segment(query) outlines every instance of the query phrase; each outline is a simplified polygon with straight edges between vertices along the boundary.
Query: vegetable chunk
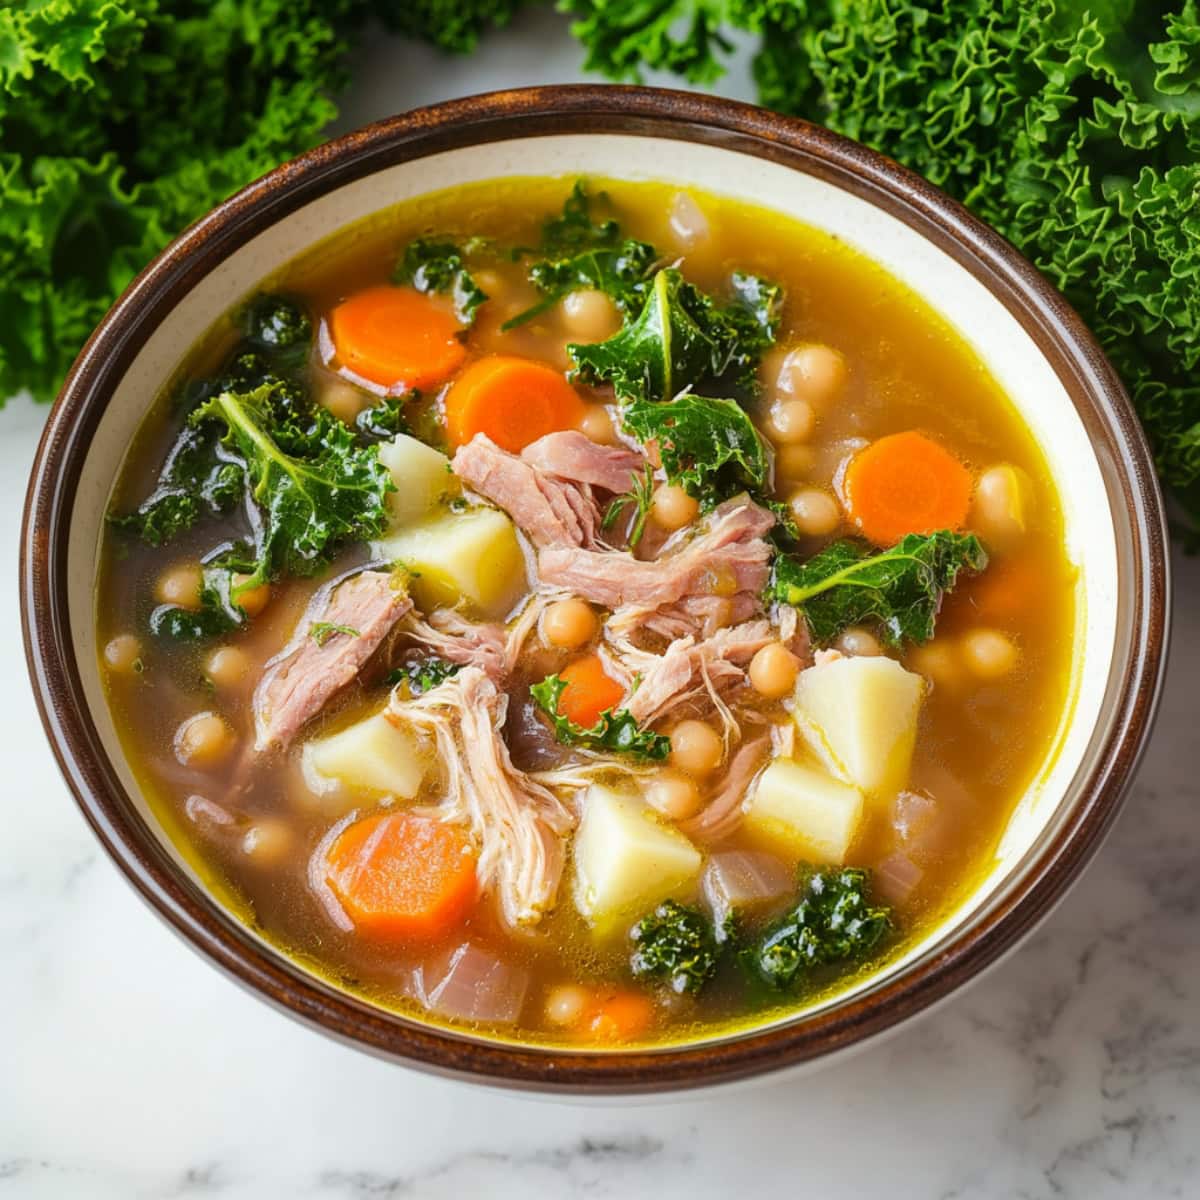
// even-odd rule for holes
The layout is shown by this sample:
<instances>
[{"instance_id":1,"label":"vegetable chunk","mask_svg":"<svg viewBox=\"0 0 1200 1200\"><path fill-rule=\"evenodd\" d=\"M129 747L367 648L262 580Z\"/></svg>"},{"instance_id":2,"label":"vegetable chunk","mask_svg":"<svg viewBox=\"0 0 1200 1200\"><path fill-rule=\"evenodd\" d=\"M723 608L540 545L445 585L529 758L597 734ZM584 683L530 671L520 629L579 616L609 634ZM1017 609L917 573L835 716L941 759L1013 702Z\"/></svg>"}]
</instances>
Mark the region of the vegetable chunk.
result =
<instances>
[{"instance_id":1,"label":"vegetable chunk","mask_svg":"<svg viewBox=\"0 0 1200 1200\"><path fill-rule=\"evenodd\" d=\"M378 713L329 736L309 741L302 750L301 765L306 781L315 793L328 792L338 784L350 789L389 794L406 799L415 797L425 774L426 760L417 741L408 733L389 721L383 713Z\"/></svg>"},{"instance_id":2,"label":"vegetable chunk","mask_svg":"<svg viewBox=\"0 0 1200 1200\"><path fill-rule=\"evenodd\" d=\"M510 608L526 584L525 560L512 522L505 514L493 509L479 508L460 513L448 512L411 525L375 545L378 552L408 569L412 575L411 592L426 612L441 605L454 605L464 598L486 615L502 615Z\"/></svg>"},{"instance_id":3,"label":"vegetable chunk","mask_svg":"<svg viewBox=\"0 0 1200 1200\"><path fill-rule=\"evenodd\" d=\"M921 677L908 671L890 658L861 656L821 663L800 673L797 684L793 714L801 733L832 774L877 799L889 799L906 785L915 742L917 721L925 687Z\"/></svg>"},{"instance_id":4,"label":"vegetable chunk","mask_svg":"<svg viewBox=\"0 0 1200 1200\"><path fill-rule=\"evenodd\" d=\"M776 759L762 774L747 807L745 825L746 831L792 859L824 864L842 864L863 816L864 798L861 789L789 759Z\"/></svg>"},{"instance_id":5,"label":"vegetable chunk","mask_svg":"<svg viewBox=\"0 0 1200 1200\"><path fill-rule=\"evenodd\" d=\"M575 838L575 902L579 912L594 926L607 933L619 919L648 909L667 899L686 895L695 889L702 866L702 855L684 835L660 822L652 811L638 798L595 784L585 794L582 819Z\"/></svg>"},{"instance_id":6,"label":"vegetable chunk","mask_svg":"<svg viewBox=\"0 0 1200 1200\"><path fill-rule=\"evenodd\" d=\"M390 440L379 444L379 460L389 472L397 490L388 496L390 514L393 525L406 525L428 514L451 489L454 483L447 457L414 437L401 433Z\"/></svg>"}]
</instances>

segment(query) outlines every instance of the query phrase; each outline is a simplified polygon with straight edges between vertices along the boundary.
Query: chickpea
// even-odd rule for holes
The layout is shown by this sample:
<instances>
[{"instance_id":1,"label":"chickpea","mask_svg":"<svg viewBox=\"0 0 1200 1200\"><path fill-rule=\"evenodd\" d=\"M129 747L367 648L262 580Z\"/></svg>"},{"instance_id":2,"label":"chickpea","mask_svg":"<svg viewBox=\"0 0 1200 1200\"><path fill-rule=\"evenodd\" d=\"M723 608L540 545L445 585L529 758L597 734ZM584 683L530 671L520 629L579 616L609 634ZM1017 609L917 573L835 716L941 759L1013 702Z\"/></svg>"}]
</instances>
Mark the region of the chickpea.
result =
<instances>
[{"instance_id":1,"label":"chickpea","mask_svg":"<svg viewBox=\"0 0 1200 1200\"><path fill-rule=\"evenodd\" d=\"M758 693L768 699L778 699L788 694L794 687L799 670L799 661L781 642L771 642L759 649L752 658L749 668L750 683Z\"/></svg>"},{"instance_id":2,"label":"chickpea","mask_svg":"<svg viewBox=\"0 0 1200 1200\"><path fill-rule=\"evenodd\" d=\"M123 675L139 673L142 669L142 645L136 636L129 634L122 634L114 637L104 646L103 656L106 664L112 672Z\"/></svg>"},{"instance_id":3,"label":"chickpea","mask_svg":"<svg viewBox=\"0 0 1200 1200\"><path fill-rule=\"evenodd\" d=\"M593 609L582 599L573 597L549 605L542 616L542 634L549 645L565 649L576 649L591 641L597 632L598 622Z\"/></svg>"},{"instance_id":4,"label":"chickpea","mask_svg":"<svg viewBox=\"0 0 1200 1200\"><path fill-rule=\"evenodd\" d=\"M581 1022L590 1003L590 994L583 986L572 984L564 984L552 988L547 994L545 1005L545 1017L552 1024L563 1027L573 1026Z\"/></svg>"},{"instance_id":5,"label":"chickpea","mask_svg":"<svg viewBox=\"0 0 1200 1200\"><path fill-rule=\"evenodd\" d=\"M1032 487L1026 472L1010 464L1000 464L984 471L977 481L972 505L971 524L992 546L1009 546L1022 536L1027 528L1028 502Z\"/></svg>"},{"instance_id":6,"label":"chickpea","mask_svg":"<svg viewBox=\"0 0 1200 1200\"><path fill-rule=\"evenodd\" d=\"M778 392L798 399L802 399L819 408L832 400L845 384L847 369L844 357L831 347L818 344L799 346L785 358L776 383Z\"/></svg>"},{"instance_id":7,"label":"chickpea","mask_svg":"<svg viewBox=\"0 0 1200 1200\"><path fill-rule=\"evenodd\" d=\"M789 500L789 507L801 534L815 537L828 535L838 528L842 521L840 506L831 494L823 489L808 487L796 491Z\"/></svg>"},{"instance_id":8,"label":"chickpea","mask_svg":"<svg viewBox=\"0 0 1200 1200\"><path fill-rule=\"evenodd\" d=\"M670 736L671 746L670 758L673 765L691 775L707 775L717 768L722 761L724 749L722 740L709 724L699 720L689 719L676 725Z\"/></svg>"},{"instance_id":9,"label":"chickpea","mask_svg":"<svg viewBox=\"0 0 1200 1200\"><path fill-rule=\"evenodd\" d=\"M815 416L811 403L802 399L781 400L771 407L767 421L768 434L774 442L787 445L805 442L811 437L815 422Z\"/></svg>"},{"instance_id":10,"label":"chickpea","mask_svg":"<svg viewBox=\"0 0 1200 1200\"><path fill-rule=\"evenodd\" d=\"M657 488L654 494L650 511L650 515L657 525L666 530L673 531L680 529L689 524L696 518L700 504L679 485L664 485Z\"/></svg>"},{"instance_id":11,"label":"chickpea","mask_svg":"<svg viewBox=\"0 0 1200 1200\"><path fill-rule=\"evenodd\" d=\"M236 738L232 729L221 717L211 712L201 712L185 720L177 729L174 740L174 749L177 758L182 764L204 768L218 766L227 759L234 748Z\"/></svg>"},{"instance_id":12,"label":"chickpea","mask_svg":"<svg viewBox=\"0 0 1200 1200\"><path fill-rule=\"evenodd\" d=\"M174 605L187 609L195 610L201 608L201 596L203 585L203 570L199 563L186 563L173 565L161 574L155 584L155 597L160 603Z\"/></svg>"},{"instance_id":13,"label":"chickpea","mask_svg":"<svg viewBox=\"0 0 1200 1200\"><path fill-rule=\"evenodd\" d=\"M861 627L853 626L845 630L837 640L835 646L845 655L853 657L858 656L880 656L883 651L880 643L874 635Z\"/></svg>"},{"instance_id":14,"label":"chickpea","mask_svg":"<svg viewBox=\"0 0 1200 1200\"><path fill-rule=\"evenodd\" d=\"M270 601L271 593L270 585L265 583L242 592L238 595L236 603L246 612L247 616L252 618L258 616L265 608ZM250 575L235 573L231 579L232 584L235 589L241 586L250 579Z\"/></svg>"},{"instance_id":15,"label":"chickpea","mask_svg":"<svg viewBox=\"0 0 1200 1200\"><path fill-rule=\"evenodd\" d=\"M580 421L579 429L585 436L594 442L604 445L614 444L617 440L612 419L607 409L602 405L588 405Z\"/></svg>"},{"instance_id":16,"label":"chickpea","mask_svg":"<svg viewBox=\"0 0 1200 1200\"><path fill-rule=\"evenodd\" d=\"M291 828L283 821L270 818L264 818L258 820L247 830L242 839L241 847L244 854L258 866L271 866L280 863L291 849L293 840Z\"/></svg>"},{"instance_id":17,"label":"chickpea","mask_svg":"<svg viewBox=\"0 0 1200 1200\"><path fill-rule=\"evenodd\" d=\"M320 403L334 416L347 425L353 426L359 414L367 405L369 399L362 391L348 382L341 380L332 380L320 392Z\"/></svg>"},{"instance_id":18,"label":"chickpea","mask_svg":"<svg viewBox=\"0 0 1200 1200\"><path fill-rule=\"evenodd\" d=\"M697 785L689 777L670 772L663 772L655 777L645 788L644 795L647 803L654 809L672 820L683 820L694 815L700 809L701 799Z\"/></svg>"},{"instance_id":19,"label":"chickpea","mask_svg":"<svg viewBox=\"0 0 1200 1200\"><path fill-rule=\"evenodd\" d=\"M817 456L815 449L809 444L797 443L779 447L776 454L776 470L781 477L793 480L800 480L809 477L816 466Z\"/></svg>"},{"instance_id":20,"label":"chickpea","mask_svg":"<svg viewBox=\"0 0 1200 1200\"><path fill-rule=\"evenodd\" d=\"M586 342L603 341L610 337L621 327L620 313L611 299L602 291L591 289L580 289L569 293L560 303L563 326L570 339Z\"/></svg>"},{"instance_id":21,"label":"chickpea","mask_svg":"<svg viewBox=\"0 0 1200 1200\"><path fill-rule=\"evenodd\" d=\"M232 646L223 646L215 649L209 654L205 664L205 675L218 687L228 689L237 686L247 678L251 666L249 657L239 648Z\"/></svg>"},{"instance_id":22,"label":"chickpea","mask_svg":"<svg viewBox=\"0 0 1200 1200\"><path fill-rule=\"evenodd\" d=\"M937 687L953 690L960 686L963 681L962 665L954 646L945 640L935 640L912 648L909 652L907 665L914 671L922 675Z\"/></svg>"},{"instance_id":23,"label":"chickpea","mask_svg":"<svg viewBox=\"0 0 1200 1200\"><path fill-rule=\"evenodd\" d=\"M961 639L961 656L968 670L977 678L988 681L995 681L1010 673L1016 666L1019 655L1018 649L1013 640L1000 631L986 628L971 631Z\"/></svg>"}]
</instances>

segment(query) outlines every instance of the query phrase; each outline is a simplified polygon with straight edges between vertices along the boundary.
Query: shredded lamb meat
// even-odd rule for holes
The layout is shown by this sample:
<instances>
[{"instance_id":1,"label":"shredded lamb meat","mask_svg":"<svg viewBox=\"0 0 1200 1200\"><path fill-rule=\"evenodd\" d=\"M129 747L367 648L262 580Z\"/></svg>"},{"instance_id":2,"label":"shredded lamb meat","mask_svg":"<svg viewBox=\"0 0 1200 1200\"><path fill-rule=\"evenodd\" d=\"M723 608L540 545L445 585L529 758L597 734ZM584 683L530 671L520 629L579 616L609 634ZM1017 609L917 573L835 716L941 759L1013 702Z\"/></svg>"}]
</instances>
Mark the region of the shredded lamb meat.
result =
<instances>
[{"instance_id":1,"label":"shredded lamb meat","mask_svg":"<svg viewBox=\"0 0 1200 1200\"><path fill-rule=\"evenodd\" d=\"M680 823L679 829L689 837L709 842L721 841L731 835L741 822L746 797L753 779L770 755L772 739L768 736L762 736L742 745L734 756L719 791L698 814Z\"/></svg>"},{"instance_id":2,"label":"shredded lamb meat","mask_svg":"<svg viewBox=\"0 0 1200 1200\"><path fill-rule=\"evenodd\" d=\"M546 545L539 557L539 574L544 583L565 589L587 600L614 609L627 603L653 609L672 605L686 597L761 592L767 581L771 549L763 537L776 521L773 514L743 496L724 502L711 513L706 529L667 555L650 561L637 560L627 553L590 549L577 545Z\"/></svg>"},{"instance_id":3,"label":"shredded lamb meat","mask_svg":"<svg viewBox=\"0 0 1200 1200\"><path fill-rule=\"evenodd\" d=\"M273 746L285 747L337 692L350 683L413 604L406 594L395 587L393 577L386 572L367 570L319 588L286 647L267 663L265 672L255 690L252 705L256 730L256 750L263 751ZM336 631L319 643L311 634L317 623L354 629L355 635Z\"/></svg>"},{"instance_id":4,"label":"shredded lamb meat","mask_svg":"<svg viewBox=\"0 0 1200 1200\"><path fill-rule=\"evenodd\" d=\"M511 927L536 924L555 904L565 858L565 839L575 824L573 814L547 789L514 768L500 732L506 719L508 699L479 667L469 666L424 695L403 701L394 691L388 709L389 718L432 734L448 774L448 795L436 812L444 820L469 824L481 847L477 870L481 886L496 893L505 920Z\"/></svg>"},{"instance_id":5,"label":"shredded lamb meat","mask_svg":"<svg viewBox=\"0 0 1200 1200\"><path fill-rule=\"evenodd\" d=\"M775 638L770 625L764 618L720 630L710 638L697 642L691 635L674 641L662 655L626 655L626 664L640 673L640 682L629 699L627 706L640 726L657 721L686 704L701 705L733 690L745 682L747 665L756 652Z\"/></svg>"},{"instance_id":6,"label":"shredded lamb meat","mask_svg":"<svg viewBox=\"0 0 1200 1200\"><path fill-rule=\"evenodd\" d=\"M632 488L634 479L643 468L644 460L640 454L624 446L606 446L596 443L578 431L563 431L549 434L534 442L522 451L520 459L541 471L574 483L588 485L615 494L627 493Z\"/></svg>"},{"instance_id":7,"label":"shredded lamb meat","mask_svg":"<svg viewBox=\"0 0 1200 1200\"><path fill-rule=\"evenodd\" d=\"M496 683L502 682L510 669L507 658L506 633L502 626L494 622L478 623L470 621L453 608L438 608L424 618L413 612L398 627L401 635L428 648L437 656L454 664L477 667Z\"/></svg>"}]
</instances>

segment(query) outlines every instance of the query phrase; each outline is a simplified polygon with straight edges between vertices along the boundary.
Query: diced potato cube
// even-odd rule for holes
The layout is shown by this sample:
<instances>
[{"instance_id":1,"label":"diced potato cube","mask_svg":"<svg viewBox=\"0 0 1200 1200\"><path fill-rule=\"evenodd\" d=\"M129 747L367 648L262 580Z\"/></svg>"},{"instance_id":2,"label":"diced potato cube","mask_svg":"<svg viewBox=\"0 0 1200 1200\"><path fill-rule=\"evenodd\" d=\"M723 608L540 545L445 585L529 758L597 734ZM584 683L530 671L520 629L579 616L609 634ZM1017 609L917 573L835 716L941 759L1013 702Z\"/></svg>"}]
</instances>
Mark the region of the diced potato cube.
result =
<instances>
[{"instance_id":1,"label":"diced potato cube","mask_svg":"<svg viewBox=\"0 0 1200 1200\"><path fill-rule=\"evenodd\" d=\"M794 859L817 863L842 864L863 815L864 797L859 789L831 777L824 772L781 757L771 763L762 774L749 801L743 827L749 835Z\"/></svg>"},{"instance_id":2,"label":"diced potato cube","mask_svg":"<svg viewBox=\"0 0 1200 1200\"><path fill-rule=\"evenodd\" d=\"M459 513L445 512L404 528L375 545L377 552L413 572L410 590L418 605L425 610L465 599L488 616L500 616L508 612L526 586L526 562L512 522L505 514L491 508L475 508Z\"/></svg>"},{"instance_id":3,"label":"diced potato cube","mask_svg":"<svg viewBox=\"0 0 1200 1200\"><path fill-rule=\"evenodd\" d=\"M443 454L408 435L401 434L380 444L378 452L380 460L390 473L397 489L387 497L393 523L397 526L407 525L428 515L445 495L455 487L456 481L450 470L450 460Z\"/></svg>"},{"instance_id":4,"label":"diced potato cube","mask_svg":"<svg viewBox=\"0 0 1200 1200\"><path fill-rule=\"evenodd\" d=\"M845 657L806 669L798 678L795 695L794 716L801 733L832 774L877 799L890 799L906 785L915 743L917 721L924 692L924 681L890 658L879 656Z\"/></svg>"},{"instance_id":5,"label":"diced potato cube","mask_svg":"<svg viewBox=\"0 0 1200 1200\"><path fill-rule=\"evenodd\" d=\"M667 898L679 898L695 890L702 866L702 855L681 832L663 823L641 799L595 784L584 795L582 818L574 840L575 902L579 912L595 927L608 932L621 917L635 918Z\"/></svg>"},{"instance_id":6,"label":"diced potato cube","mask_svg":"<svg viewBox=\"0 0 1200 1200\"><path fill-rule=\"evenodd\" d=\"M301 766L307 785L318 794L328 792L340 785L350 789L389 794L409 800L417 794L424 776L427 758L414 736L390 722L383 713L378 713L329 736L309 741L302 749Z\"/></svg>"}]
</instances>

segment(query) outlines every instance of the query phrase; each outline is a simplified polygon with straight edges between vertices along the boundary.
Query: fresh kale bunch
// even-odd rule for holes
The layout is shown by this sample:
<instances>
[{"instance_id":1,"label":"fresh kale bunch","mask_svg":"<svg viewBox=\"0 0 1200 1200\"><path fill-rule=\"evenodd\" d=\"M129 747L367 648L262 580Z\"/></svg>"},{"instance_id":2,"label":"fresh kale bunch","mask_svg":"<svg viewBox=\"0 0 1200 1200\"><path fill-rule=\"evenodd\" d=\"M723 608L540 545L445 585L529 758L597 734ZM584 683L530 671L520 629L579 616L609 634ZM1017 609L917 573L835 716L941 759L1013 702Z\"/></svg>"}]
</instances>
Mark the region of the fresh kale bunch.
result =
<instances>
[{"instance_id":1,"label":"fresh kale bunch","mask_svg":"<svg viewBox=\"0 0 1200 1200\"><path fill-rule=\"evenodd\" d=\"M630 958L630 966L634 977L665 982L677 993L698 993L716 972L720 953L710 922L700 910L668 899L633 926L630 936L635 945Z\"/></svg>"},{"instance_id":2,"label":"fresh kale bunch","mask_svg":"<svg viewBox=\"0 0 1200 1200\"><path fill-rule=\"evenodd\" d=\"M583 747L606 752L627 754L635 758L651 761L661 761L670 754L670 739L665 735L641 728L629 709L605 710L592 728L581 727L559 711L559 699L568 684L556 674L552 674L530 688L534 701L552 720L557 740L564 745Z\"/></svg>"},{"instance_id":3,"label":"fresh kale bunch","mask_svg":"<svg viewBox=\"0 0 1200 1200\"><path fill-rule=\"evenodd\" d=\"M867 898L868 876L862 869L815 870L802 884L799 903L743 950L742 960L754 975L778 990L789 990L797 985L806 973L819 966L861 959L875 948L892 927L888 908L870 905Z\"/></svg>"},{"instance_id":4,"label":"fresh kale bunch","mask_svg":"<svg viewBox=\"0 0 1200 1200\"><path fill-rule=\"evenodd\" d=\"M826 645L847 628L865 622L876 623L887 643L897 646L906 640L919 643L931 639L944 594L954 587L961 572L977 573L987 567L987 553L974 535L940 531L929 535L911 534L886 551L876 551L857 539L836 542L805 562L784 553L776 557L768 590L769 599L797 607L805 616L815 642Z\"/></svg>"}]
</instances>

